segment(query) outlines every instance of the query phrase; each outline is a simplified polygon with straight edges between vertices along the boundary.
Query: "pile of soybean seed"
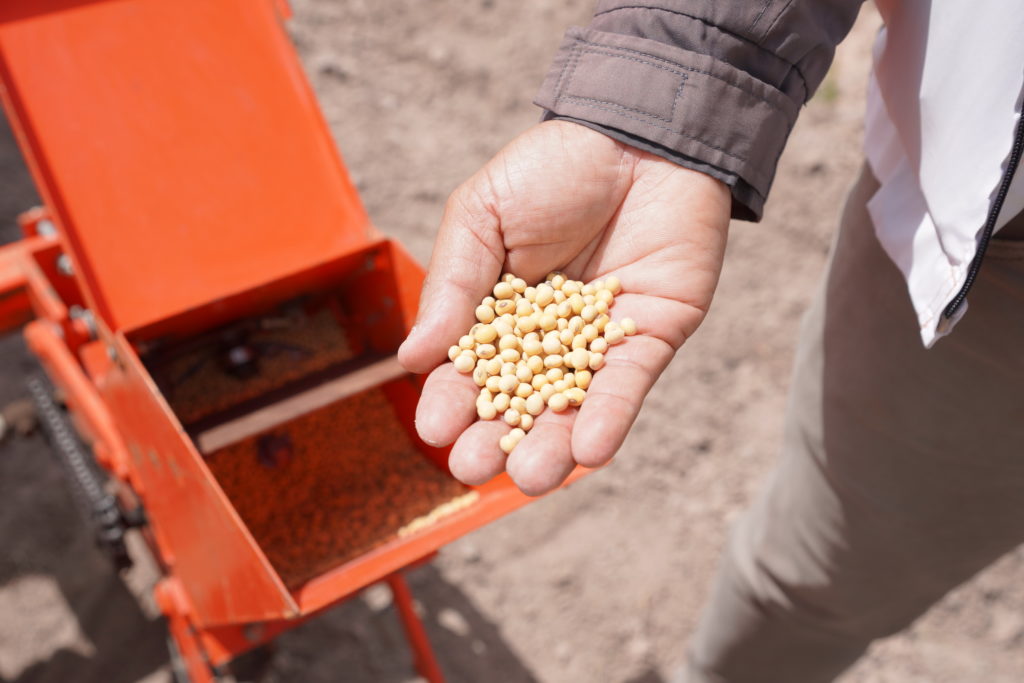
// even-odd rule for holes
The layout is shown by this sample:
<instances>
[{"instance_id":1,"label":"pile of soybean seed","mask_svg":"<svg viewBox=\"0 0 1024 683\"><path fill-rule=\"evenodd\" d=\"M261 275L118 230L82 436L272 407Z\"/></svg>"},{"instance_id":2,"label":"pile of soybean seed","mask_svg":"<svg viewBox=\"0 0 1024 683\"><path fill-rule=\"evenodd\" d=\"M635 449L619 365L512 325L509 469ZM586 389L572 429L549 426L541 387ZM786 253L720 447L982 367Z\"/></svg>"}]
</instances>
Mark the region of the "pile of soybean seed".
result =
<instances>
[{"instance_id":1,"label":"pile of soybean seed","mask_svg":"<svg viewBox=\"0 0 1024 683\"><path fill-rule=\"evenodd\" d=\"M606 350L636 332L636 325L630 317L614 323L608 313L622 287L619 279L614 276L588 284L566 278L562 273L552 272L544 282L534 287L511 274L505 274L474 312L478 322L447 353L458 372L471 375L481 390L475 405L480 420L493 420L499 416L514 429L499 440L504 453L510 453L532 427L535 420L547 407L558 413L583 404L594 373L604 366Z\"/></svg>"}]
</instances>

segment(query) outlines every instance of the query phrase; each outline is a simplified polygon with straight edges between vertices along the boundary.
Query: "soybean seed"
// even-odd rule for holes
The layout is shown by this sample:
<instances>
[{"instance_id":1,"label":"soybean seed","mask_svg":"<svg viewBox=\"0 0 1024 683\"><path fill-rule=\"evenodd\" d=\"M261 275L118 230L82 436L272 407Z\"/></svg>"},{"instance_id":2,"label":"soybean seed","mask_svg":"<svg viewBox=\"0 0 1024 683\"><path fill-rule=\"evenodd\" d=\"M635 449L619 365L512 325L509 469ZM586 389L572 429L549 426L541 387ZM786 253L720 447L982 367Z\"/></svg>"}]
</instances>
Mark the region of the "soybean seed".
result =
<instances>
[{"instance_id":1,"label":"soybean seed","mask_svg":"<svg viewBox=\"0 0 1024 683\"><path fill-rule=\"evenodd\" d=\"M568 400L569 405L574 406L578 406L582 404L586 397L586 392L582 389L578 387L567 389L563 394Z\"/></svg>"},{"instance_id":2,"label":"soybean seed","mask_svg":"<svg viewBox=\"0 0 1024 683\"><path fill-rule=\"evenodd\" d=\"M460 354L453 362L455 369L459 372L465 374L471 373L475 367L475 360L470 356Z\"/></svg>"},{"instance_id":3,"label":"soybean seed","mask_svg":"<svg viewBox=\"0 0 1024 683\"><path fill-rule=\"evenodd\" d=\"M493 294L496 299L501 300L505 300L510 299L514 296L515 292L511 283L506 281L503 281L496 284L493 289Z\"/></svg>"},{"instance_id":4,"label":"soybean seed","mask_svg":"<svg viewBox=\"0 0 1024 683\"><path fill-rule=\"evenodd\" d=\"M569 405L569 398L563 393L555 393L550 396L547 403L548 407L552 409L555 413L561 412L567 409Z\"/></svg>"},{"instance_id":5,"label":"soybean seed","mask_svg":"<svg viewBox=\"0 0 1024 683\"><path fill-rule=\"evenodd\" d=\"M490 306L482 304L475 309L475 318L482 323L489 323L493 321L496 315L494 309Z\"/></svg>"}]
</instances>

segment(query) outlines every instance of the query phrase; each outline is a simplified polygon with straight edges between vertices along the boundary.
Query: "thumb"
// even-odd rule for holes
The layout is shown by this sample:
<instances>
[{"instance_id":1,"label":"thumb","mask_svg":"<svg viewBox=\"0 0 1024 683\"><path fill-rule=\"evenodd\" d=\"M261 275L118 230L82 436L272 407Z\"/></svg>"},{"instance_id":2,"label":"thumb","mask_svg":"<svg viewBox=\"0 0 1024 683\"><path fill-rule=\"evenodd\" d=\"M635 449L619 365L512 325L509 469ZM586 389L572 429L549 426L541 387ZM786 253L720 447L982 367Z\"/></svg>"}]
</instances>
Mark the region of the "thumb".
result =
<instances>
[{"instance_id":1,"label":"thumb","mask_svg":"<svg viewBox=\"0 0 1024 683\"><path fill-rule=\"evenodd\" d=\"M416 323L399 349L398 360L408 370L415 373L427 373L446 359L447 350L468 330L475 320L473 310L491 290L500 275L505 256L499 218L493 203L486 199L491 193L480 191L481 174L477 174L452 194L447 202L421 295L419 312Z\"/></svg>"}]
</instances>

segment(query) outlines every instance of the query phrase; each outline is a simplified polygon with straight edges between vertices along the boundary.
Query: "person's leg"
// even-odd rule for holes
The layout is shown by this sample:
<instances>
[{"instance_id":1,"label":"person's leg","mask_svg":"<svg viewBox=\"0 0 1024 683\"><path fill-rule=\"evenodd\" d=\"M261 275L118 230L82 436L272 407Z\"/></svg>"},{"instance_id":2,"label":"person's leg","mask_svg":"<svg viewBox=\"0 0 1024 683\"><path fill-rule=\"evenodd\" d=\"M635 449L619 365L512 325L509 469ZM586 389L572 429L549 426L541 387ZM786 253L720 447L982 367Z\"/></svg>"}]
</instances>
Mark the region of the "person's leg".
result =
<instances>
[{"instance_id":1,"label":"person's leg","mask_svg":"<svg viewBox=\"0 0 1024 683\"><path fill-rule=\"evenodd\" d=\"M764 491L735 528L711 598L690 647L687 678L691 683L800 683L832 680L862 654L872 640L903 629L944 594L1024 540L1024 280L1024 242L995 241L969 299L970 310L951 335L927 351L921 344L903 278L877 242L865 205L878 185L866 171L849 196L825 283L804 321L789 404L781 462Z\"/></svg>"}]
</instances>

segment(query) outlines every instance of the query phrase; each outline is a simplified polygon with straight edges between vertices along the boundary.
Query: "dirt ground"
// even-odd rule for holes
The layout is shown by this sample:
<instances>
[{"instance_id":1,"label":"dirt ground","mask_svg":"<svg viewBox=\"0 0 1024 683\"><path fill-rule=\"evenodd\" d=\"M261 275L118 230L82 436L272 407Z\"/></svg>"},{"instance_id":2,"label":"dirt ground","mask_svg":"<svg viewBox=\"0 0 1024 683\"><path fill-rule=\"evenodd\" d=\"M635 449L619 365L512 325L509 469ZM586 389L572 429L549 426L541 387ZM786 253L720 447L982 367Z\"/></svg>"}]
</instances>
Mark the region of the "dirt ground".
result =
<instances>
[{"instance_id":1,"label":"dirt ground","mask_svg":"<svg viewBox=\"0 0 1024 683\"><path fill-rule=\"evenodd\" d=\"M681 661L730 523L751 497L775 458L797 324L819 277L845 189L858 169L865 77L878 15L867 7L822 89L805 111L786 151L763 224L734 224L723 278L712 314L658 383L615 464L447 547L431 566L412 572L411 581L445 672L451 681L656 683L668 680ZM590 0L444 1L297 0L290 28L334 134L376 224L426 261L446 194L539 114L530 102L565 27L587 21ZM38 437L4 444L0 460L0 681L167 682L163 627L109 570L75 517L56 468ZM906 632L877 644L842 682L878 682L1019 681L1024 668L1024 553L1018 550L955 592ZM386 591L376 588L281 638L268 681L400 682L416 678ZM37 200L8 131L0 129L0 242L15 239L14 216ZM0 402L15 399L32 364L16 337L0 341Z\"/></svg>"}]
</instances>

